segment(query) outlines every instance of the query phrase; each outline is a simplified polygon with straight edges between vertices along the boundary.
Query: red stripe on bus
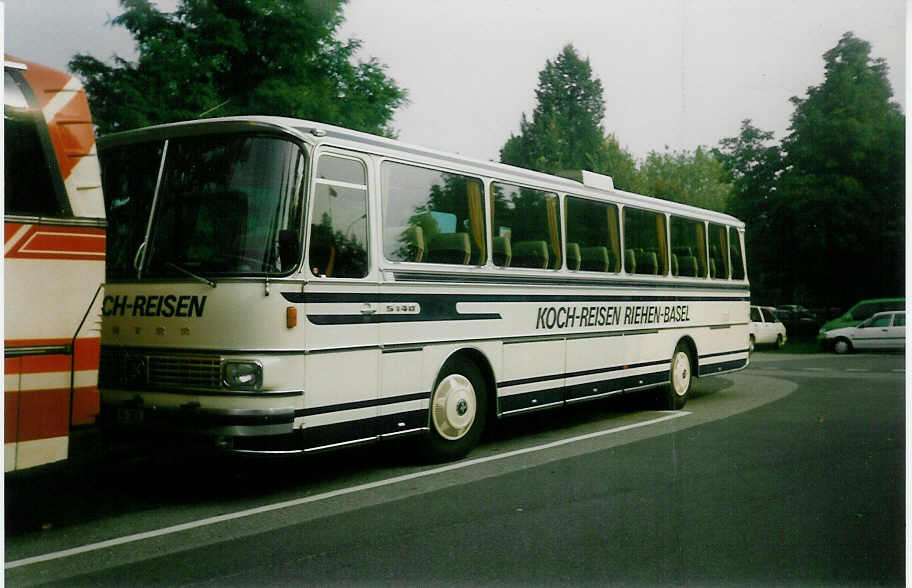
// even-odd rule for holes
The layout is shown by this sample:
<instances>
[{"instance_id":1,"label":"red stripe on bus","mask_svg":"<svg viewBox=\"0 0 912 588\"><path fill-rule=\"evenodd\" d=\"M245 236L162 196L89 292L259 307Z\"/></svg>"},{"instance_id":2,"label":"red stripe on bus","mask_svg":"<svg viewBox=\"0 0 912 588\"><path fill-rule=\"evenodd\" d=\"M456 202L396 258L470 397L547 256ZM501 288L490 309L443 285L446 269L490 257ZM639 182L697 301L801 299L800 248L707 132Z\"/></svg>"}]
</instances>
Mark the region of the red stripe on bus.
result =
<instances>
[{"instance_id":1,"label":"red stripe on bus","mask_svg":"<svg viewBox=\"0 0 912 588\"><path fill-rule=\"evenodd\" d=\"M75 388L73 396L72 425L83 425L94 424L95 418L100 411L100 395L97 387L93 386L89 387Z\"/></svg>"},{"instance_id":2,"label":"red stripe on bus","mask_svg":"<svg viewBox=\"0 0 912 588\"><path fill-rule=\"evenodd\" d=\"M37 64L26 62L29 67L22 73L34 91L42 110L53 100L63 93L66 101L48 123L48 130L61 173L64 179L68 178L73 168L83 156L90 153L94 140L91 124L91 116L85 91L81 87L77 91L63 90L73 79L69 74Z\"/></svg>"},{"instance_id":3,"label":"red stripe on bus","mask_svg":"<svg viewBox=\"0 0 912 588\"><path fill-rule=\"evenodd\" d=\"M6 254L6 258L84 260L94 260L103 261L105 253L105 231L99 228L89 227L57 227L32 225L27 232Z\"/></svg>"},{"instance_id":4,"label":"red stripe on bus","mask_svg":"<svg viewBox=\"0 0 912 588\"><path fill-rule=\"evenodd\" d=\"M35 355L6 359L5 368L7 374L28 374L52 372L68 372L71 368L71 356L64 354L50 354L48 355ZM77 339L74 352L75 360L75 371L93 370L98 369L101 339L99 337ZM69 345L72 340L58 339L31 339L29 340L6 340L4 343L7 350L14 347L52 345Z\"/></svg>"},{"instance_id":5,"label":"red stripe on bus","mask_svg":"<svg viewBox=\"0 0 912 588\"><path fill-rule=\"evenodd\" d=\"M4 373L8 375L19 374L21 370L21 362L20 358L4 358L5 362Z\"/></svg>"},{"instance_id":6,"label":"red stripe on bus","mask_svg":"<svg viewBox=\"0 0 912 588\"><path fill-rule=\"evenodd\" d=\"M10 439L8 431L5 436L5 442L16 441L20 442L64 436L68 435L69 429L68 423L70 391L64 387L64 389L34 390L18 393L17 439Z\"/></svg>"},{"instance_id":7,"label":"red stripe on bus","mask_svg":"<svg viewBox=\"0 0 912 588\"><path fill-rule=\"evenodd\" d=\"M8 243L10 240L23 225L19 223L11 223L5 222L4 225L5 239L5 243Z\"/></svg>"},{"instance_id":8,"label":"red stripe on bus","mask_svg":"<svg viewBox=\"0 0 912 588\"><path fill-rule=\"evenodd\" d=\"M4 414L5 428L5 443L16 442L18 434L18 419L19 397L18 390L11 390L7 389L4 394L5 398Z\"/></svg>"},{"instance_id":9,"label":"red stripe on bus","mask_svg":"<svg viewBox=\"0 0 912 588\"><path fill-rule=\"evenodd\" d=\"M21 392L6 390L5 395L5 435L5 443L27 441L68 435L69 428L66 424L69 408L70 395L68 389L48 389ZM72 425L93 425L100 408L99 392L95 386L76 388L73 395Z\"/></svg>"}]
</instances>

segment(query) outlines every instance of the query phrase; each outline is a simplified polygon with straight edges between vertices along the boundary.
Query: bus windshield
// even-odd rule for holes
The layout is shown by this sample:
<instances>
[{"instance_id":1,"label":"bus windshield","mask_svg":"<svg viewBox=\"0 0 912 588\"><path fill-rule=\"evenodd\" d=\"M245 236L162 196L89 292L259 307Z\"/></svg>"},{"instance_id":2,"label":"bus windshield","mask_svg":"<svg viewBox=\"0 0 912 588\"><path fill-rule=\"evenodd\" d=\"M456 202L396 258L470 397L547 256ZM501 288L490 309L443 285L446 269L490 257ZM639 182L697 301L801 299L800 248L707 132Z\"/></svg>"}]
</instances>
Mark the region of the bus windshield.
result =
<instances>
[{"instance_id":1,"label":"bus windshield","mask_svg":"<svg viewBox=\"0 0 912 588\"><path fill-rule=\"evenodd\" d=\"M111 253L108 278L136 278L138 272L145 278L170 278L189 274L207 277L274 275L286 274L295 269L300 260L300 234L306 155L300 147L291 141L264 135L227 134L186 137L155 143L142 143L113 148L102 153L106 202L111 231L108 249Z\"/></svg>"}]
</instances>

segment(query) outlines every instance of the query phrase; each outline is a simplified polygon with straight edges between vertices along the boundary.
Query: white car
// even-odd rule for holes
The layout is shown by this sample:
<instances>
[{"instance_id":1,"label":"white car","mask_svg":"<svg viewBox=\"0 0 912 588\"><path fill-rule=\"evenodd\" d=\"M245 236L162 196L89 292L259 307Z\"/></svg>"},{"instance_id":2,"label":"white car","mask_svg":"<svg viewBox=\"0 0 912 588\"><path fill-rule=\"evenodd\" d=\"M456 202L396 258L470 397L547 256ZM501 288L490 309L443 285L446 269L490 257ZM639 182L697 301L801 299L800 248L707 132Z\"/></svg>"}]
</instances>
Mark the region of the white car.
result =
<instances>
[{"instance_id":1,"label":"white car","mask_svg":"<svg viewBox=\"0 0 912 588\"><path fill-rule=\"evenodd\" d=\"M778 348L784 346L787 340L786 328L778 318L773 308L769 307L751 306L750 311L749 338L749 348L751 352L755 349L756 345L774 345Z\"/></svg>"},{"instance_id":2,"label":"white car","mask_svg":"<svg viewBox=\"0 0 912 588\"><path fill-rule=\"evenodd\" d=\"M823 343L826 349L831 349L839 354L849 353L855 350L877 349L890 350L902 350L905 346L905 312L880 312L857 325L826 331Z\"/></svg>"}]
</instances>

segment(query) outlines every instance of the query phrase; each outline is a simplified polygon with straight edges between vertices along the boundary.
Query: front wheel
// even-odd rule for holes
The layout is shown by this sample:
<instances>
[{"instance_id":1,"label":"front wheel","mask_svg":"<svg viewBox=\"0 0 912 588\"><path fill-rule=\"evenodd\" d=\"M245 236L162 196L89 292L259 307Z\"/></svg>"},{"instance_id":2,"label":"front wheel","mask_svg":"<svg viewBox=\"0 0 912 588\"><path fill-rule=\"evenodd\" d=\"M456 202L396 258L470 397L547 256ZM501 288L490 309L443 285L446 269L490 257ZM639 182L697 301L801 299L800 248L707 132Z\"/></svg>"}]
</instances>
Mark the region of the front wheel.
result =
<instances>
[{"instance_id":1,"label":"front wheel","mask_svg":"<svg viewBox=\"0 0 912 588\"><path fill-rule=\"evenodd\" d=\"M693 363L688 345L680 342L676 347L672 356L668 385L666 386L663 403L665 408L671 410L678 410L686 404L690 394L693 376Z\"/></svg>"},{"instance_id":2,"label":"front wheel","mask_svg":"<svg viewBox=\"0 0 912 588\"><path fill-rule=\"evenodd\" d=\"M835 353L840 354L845 354L850 353L853 349L851 343L847 339L841 338L835 341L833 345L833 349Z\"/></svg>"},{"instance_id":3,"label":"front wheel","mask_svg":"<svg viewBox=\"0 0 912 588\"><path fill-rule=\"evenodd\" d=\"M782 334L778 334L780 335L777 335L776 343L776 347L780 350L784 346L785 342L784 338Z\"/></svg>"},{"instance_id":4,"label":"front wheel","mask_svg":"<svg viewBox=\"0 0 912 588\"><path fill-rule=\"evenodd\" d=\"M433 461L447 461L462 458L477 444L484 429L487 417L487 393L484 379L478 367L470 361L460 358L455 358L446 362L439 375L430 399L429 431L423 447L425 455Z\"/></svg>"}]
</instances>

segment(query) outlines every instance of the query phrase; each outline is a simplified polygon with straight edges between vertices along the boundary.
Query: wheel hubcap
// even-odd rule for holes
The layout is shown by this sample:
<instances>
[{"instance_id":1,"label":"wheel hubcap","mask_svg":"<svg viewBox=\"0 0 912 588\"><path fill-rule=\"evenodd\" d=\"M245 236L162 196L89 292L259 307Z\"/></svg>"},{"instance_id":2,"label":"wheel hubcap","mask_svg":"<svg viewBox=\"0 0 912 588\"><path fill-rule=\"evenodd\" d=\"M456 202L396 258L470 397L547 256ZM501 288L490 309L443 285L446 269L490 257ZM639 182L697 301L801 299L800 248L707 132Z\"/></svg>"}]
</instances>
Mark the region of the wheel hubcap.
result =
<instances>
[{"instance_id":1,"label":"wheel hubcap","mask_svg":"<svg viewBox=\"0 0 912 588\"><path fill-rule=\"evenodd\" d=\"M672 365L672 383L675 393L679 396L683 396L688 392L690 381L690 362L686 353L682 352L677 352L674 357Z\"/></svg>"},{"instance_id":2,"label":"wheel hubcap","mask_svg":"<svg viewBox=\"0 0 912 588\"><path fill-rule=\"evenodd\" d=\"M432 403L432 419L435 429L445 440L458 440L468 432L475 420L477 405L475 391L470 381L465 377L459 374L451 374L442 380L438 385L435 391Z\"/></svg>"}]
</instances>

